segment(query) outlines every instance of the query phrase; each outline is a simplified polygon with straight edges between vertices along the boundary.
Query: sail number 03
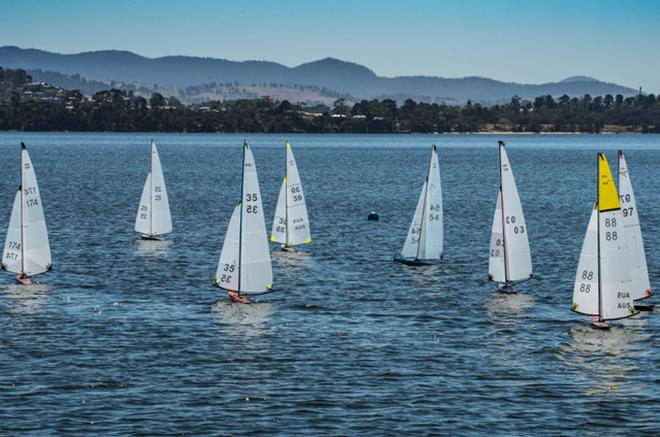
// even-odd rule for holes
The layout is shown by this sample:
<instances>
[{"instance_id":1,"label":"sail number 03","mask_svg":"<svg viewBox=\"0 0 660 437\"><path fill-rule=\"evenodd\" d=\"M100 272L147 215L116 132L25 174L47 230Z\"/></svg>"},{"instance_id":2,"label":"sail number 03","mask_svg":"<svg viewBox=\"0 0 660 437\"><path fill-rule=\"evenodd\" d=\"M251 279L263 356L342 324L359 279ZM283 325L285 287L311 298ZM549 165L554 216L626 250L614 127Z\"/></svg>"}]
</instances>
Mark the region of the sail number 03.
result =
<instances>
[{"instance_id":1,"label":"sail number 03","mask_svg":"<svg viewBox=\"0 0 660 437\"><path fill-rule=\"evenodd\" d=\"M521 234L525 232L525 230L524 225L515 225L516 221L516 217L514 216L506 216L505 219L506 224L514 225L512 229L515 234Z\"/></svg>"}]
</instances>

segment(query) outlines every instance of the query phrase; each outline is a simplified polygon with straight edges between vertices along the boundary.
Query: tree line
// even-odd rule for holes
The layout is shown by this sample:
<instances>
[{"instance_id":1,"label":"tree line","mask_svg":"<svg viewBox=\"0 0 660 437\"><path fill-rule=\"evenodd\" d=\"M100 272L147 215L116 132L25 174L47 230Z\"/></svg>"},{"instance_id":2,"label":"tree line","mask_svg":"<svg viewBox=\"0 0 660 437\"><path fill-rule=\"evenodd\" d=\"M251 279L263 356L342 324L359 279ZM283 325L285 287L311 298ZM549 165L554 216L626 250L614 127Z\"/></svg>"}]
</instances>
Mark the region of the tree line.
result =
<instances>
[{"instance_id":1,"label":"tree line","mask_svg":"<svg viewBox=\"0 0 660 437\"><path fill-rule=\"evenodd\" d=\"M331 107L320 105L309 107L303 103L273 100L267 97L229 101L215 101L193 105L183 105L175 98L154 93L148 99L129 91L114 89L98 92L87 98L78 91L69 91L34 82L23 70L4 70L0 68L0 130L39 131L111 131L128 132L151 131L173 132L356 133L458 133L491 131L534 132L573 132L596 133L606 131L660 132L660 99L651 94L626 97L618 95L572 97L565 95L557 98L547 95L528 100L514 96L509 102L488 106L469 101L461 106L405 100L400 106L393 99L365 100L351 104L344 98L337 99Z\"/></svg>"}]
</instances>

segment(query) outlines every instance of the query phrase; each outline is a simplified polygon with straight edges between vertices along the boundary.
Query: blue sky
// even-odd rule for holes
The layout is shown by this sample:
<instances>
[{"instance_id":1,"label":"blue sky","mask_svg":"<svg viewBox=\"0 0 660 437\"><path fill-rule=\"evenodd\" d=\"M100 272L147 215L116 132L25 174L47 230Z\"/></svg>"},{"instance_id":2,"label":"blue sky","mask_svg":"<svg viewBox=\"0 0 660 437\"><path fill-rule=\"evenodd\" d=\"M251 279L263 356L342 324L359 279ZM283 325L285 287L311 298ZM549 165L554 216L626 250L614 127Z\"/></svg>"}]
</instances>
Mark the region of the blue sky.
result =
<instances>
[{"instance_id":1,"label":"blue sky","mask_svg":"<svg viewBox=\"0 0 660 437\"><path fill-rule=\"evenodd\" d=\"M56 1L2 0L0 4L0 45L14 45L67 53L103 49L126 49L150 57L174 54L215 57L237 60L256 59L272 60L291 66L329 56L362 64L384 76L419 74L448 77L483 76L508 81L535 83L559 80L571 75L586 75L634 87L642 86L646 92L660 93L660 1L578 0L451 0L422 1L366 0L360 1L236 0L120 0L106 1L60 0Z\"/></svg>"}]
</instances>

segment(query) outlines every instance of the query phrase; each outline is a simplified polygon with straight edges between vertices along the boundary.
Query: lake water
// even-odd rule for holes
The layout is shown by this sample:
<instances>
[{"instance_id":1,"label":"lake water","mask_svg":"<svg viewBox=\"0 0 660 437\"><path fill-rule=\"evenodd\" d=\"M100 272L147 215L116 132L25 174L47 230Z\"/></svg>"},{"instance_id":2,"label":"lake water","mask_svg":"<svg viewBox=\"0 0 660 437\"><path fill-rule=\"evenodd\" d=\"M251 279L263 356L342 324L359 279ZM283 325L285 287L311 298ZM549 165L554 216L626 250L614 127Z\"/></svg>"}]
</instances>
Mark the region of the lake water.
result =
<instances>
[{"instance_id":1,"label":"lake water","mask_svg":"<svg viewBox=\"0 0 660 437\"><path fill-rule=\"evenodd\" d=\"M615 167L617 148L625 149L638 202L652 284L660 288L660 214L660 136L594 136L234 135L156 134L170 199L175 232L163 243L140 242L132 228L149 161L149 134L38 134L0 133L0 226L3 238L19 177L19 142L28 143L42 194L53 257L53 272L39 276L40 286L18 287L10 274L0 275L0 429L3 434L142 434L231 435L270 433L289 435L660 435L659 310L615 323L610 332L594 331L570 309L575 268L595 195L596 150L604 150ZM285 137L293 144L306 195L314 242L303 254L273 254L274 292L250 306L230 304L212 282L226 227L239 195L242 139L250 141L257 164L269 231L283 171ZM518 295L500 294L487 279L489 235L498 187L497 138L505 140L524 207L537 279L520 286ZM445 259L439 266L417 269L393 263L391 258L400 251L421 189L433 142L438 145L445 206ZM370 209L382 215L378 223L365 220Z\"/></svg>"}]
</instances>

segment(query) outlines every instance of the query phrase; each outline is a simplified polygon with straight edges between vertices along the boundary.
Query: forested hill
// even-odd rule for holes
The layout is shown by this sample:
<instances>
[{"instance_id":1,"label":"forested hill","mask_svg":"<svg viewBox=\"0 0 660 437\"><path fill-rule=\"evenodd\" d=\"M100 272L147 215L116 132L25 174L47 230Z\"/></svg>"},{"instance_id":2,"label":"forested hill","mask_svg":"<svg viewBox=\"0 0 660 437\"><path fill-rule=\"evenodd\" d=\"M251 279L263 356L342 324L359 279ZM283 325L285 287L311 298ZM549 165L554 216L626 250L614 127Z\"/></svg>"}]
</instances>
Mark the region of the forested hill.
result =
<instances>
[{"instance_id":1,"label":"forested hill","mask_svg":"<svg viewBox=\"0 0 660 437\"><path fill-rule=\"evenodd\" d=\"M314 107L266 98L214 101L193 105L185 105L173 97L167 98L156 92L148 99L136 95L131 91L113 89L97 92L89 99L76 90L67 90L34 80L23 70L5 70L0 67L0 130L43 131L107 131L228 132L411 133L516 132L660 132L660 99L651 94L628 97L617 95L571 97L565 94L557 98L547 95L528 100L516 96L504 104L488 106L470 102L462 106L420 102L409 99L399 105L392 99L364 100L351 105L340 97L329 106L319 105Z\"/></svg>"},{"instance_id":2,"label":"forested hill","mask_svg":"<svg viewBox=\"0 0 660 437\"><path fill-rule=\"evenodd\" d=\"M267 84L274 84L279 87L308 86L326 90L326 94L337 96L342 95L353 101L364 99L392 99L400 103L409 98L430 103L464 103L469 100L486 104L507 102L514 95L529 99L542 95L557 97L565 94L569 96L620 94L626 97L638 94L637 90L616 84L602 82L589 77L577 76L556 82L540 84L525 84L504 82L482 77L448 78L424 76L381 77L366 67L359 64L328 58L291 67L268 61L233 61L222 59L176 56L149 58L126 51L109 50L71 54L62 54L33 49L24 49L12 46L0 47L0 66L60 73L67 75L77 75L89 81L118 82L133 88L148 84L182 90L187 87L211 84L234 83L241 89ZM187 94L172 92L180 100L185 100ZM52 82L63 87L68 84ZM257 97L262 97L257 89ZM303 100L310 97L302 95Z\"/></svg>"}]
</instances>

